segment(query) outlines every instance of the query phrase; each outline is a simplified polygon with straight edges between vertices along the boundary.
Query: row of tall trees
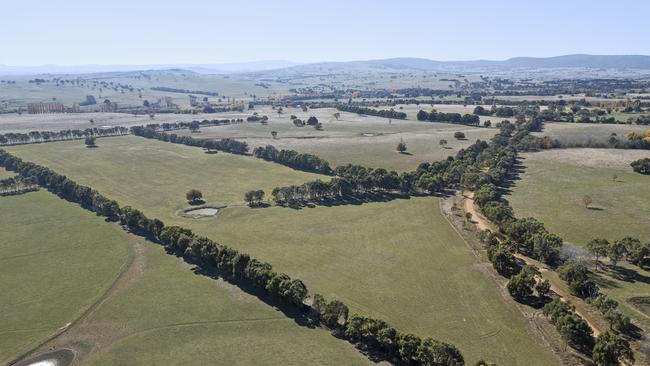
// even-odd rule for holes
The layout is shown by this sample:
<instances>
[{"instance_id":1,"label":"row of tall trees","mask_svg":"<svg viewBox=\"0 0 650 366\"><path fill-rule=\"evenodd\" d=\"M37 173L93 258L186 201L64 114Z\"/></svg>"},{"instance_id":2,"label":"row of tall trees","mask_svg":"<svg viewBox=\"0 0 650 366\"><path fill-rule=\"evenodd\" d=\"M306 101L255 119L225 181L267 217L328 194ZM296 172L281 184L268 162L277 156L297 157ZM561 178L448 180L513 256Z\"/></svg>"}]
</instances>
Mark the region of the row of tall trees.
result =
<instances>
[{"instance_id":1,"label":"row of tall trees","mask_svg":"<svg viewBox=\"0 0 650 366\"><path fill-rule=\"evenodd\" d=\"M155 128L143 126L135 126L130 128L132 133L137 136L169 142L204 148L210 151L223 151L231 153L244 155L248 153L248 147L247 143L228 138L220 140L204 139L199 139L188 136L182 136L159 131Z\"/></svg>"},{"instance_id":2,"label":"row of tall trees","mask_svg":"<svg viewBox=\"0 0 650 366\"><path fill-rule=\"evenodd\" d=\"M128 128L117 126L119 127L95 128L90 128L82 130L62 130L57 132L47 131L34 131L27 133L12 133L0 134L0 145L12 145L58 141L81 139L92 136L95 137L99 137L125 135L129 132Z\"/></svg>"},{"instance_id":3,"label":"row of tall trees","mask_svg":"<svg viewBox=\"0 0 650 366\"><path fill-rule=\"evenodd\" d=\"M291 167L295 169L323 174L327 175L331 175L333 171L328 162L325 160L315 155L304 153L299 153L294 150L279 150L271 145L267 145L264 147L258 147L253 150L253 154L255 157L274 162Z\"/></svg>"},{"instance_id":4,"label":"row of tall trees","mask_svg":"<svg viewBox=\"0 0 650 366\"><path fill-rule=\"evenodd\" d=\"M381 110L354 105L346 104L337 104L337 110L341 111L366 115L376 116L380 117L398 119L406 119L407 114L403 112L397 111L391 108L390 110Z\"/></svg>"},{"instance_id":5,"label":"row of tall trees","mask_svg":"<svg viewBox=\"0 0 650 366\"><path fill-rule=\"evenodd\" d=\"M182 256L207 270L217 270L220 275L237 284L243 284L261 291L271 300L282 306L292 307L311 316L343 338L364 348L380 352L389 360L397 360L416 365L464 365L464 358L454 345L399 332L382 320L354 315L348 319L348 307L339 300L326 301L320 294L310 295L306 286L301 280L292 278L284 273L274 271L271 264L260 261L225 245L195 234L189 229L177 226L166 226L161 220L147 218L142 212L130 206L120 207L118 203L103 196L92 188L80 185L48 168L24 161L0 149L0 166L29 178L63 198L79 204L83 207L111 220L118 221L130 231L165 246L168 251ZM312 306L307 306L306 301L311 297Z\"/></svg>"},{"instance_id":6,"label":"row of tall trees","mask_svg":"<svg viewBox=\"0 0 650 366\"><path fill-rule=\"evenodd\" d=\"M459 124L479 126L480 122L479 116L474 114L466 114L462 115L459 113L449 113L437 112L436 110L432 110L430 113L423 110L420 110L417 115L417 119L420 121L439 122L454 123Z\"/></svg>"},{"instance_id":7,"label":"row of tall trees","mask_svg":"<svg viewBox=\"0 0 650 366\"><path fill-rule=\"evenodd\" d=\"M516 219L508 202L501 198L501 191L497 188L499 184L487 179L478 179L474 191L475 202L487 217L498 225L500 233L482 232L480 237L487 249L488 257L497 271L506 276L511 276L507 288L514 297L520 300L529 298L535 290L541 298L550 291L550 283L540 280L538 271L533 267L527 266L520 268L513 253L518 252L554 265L562 264L559 255L563 243L560 237L547 231L543 224L534 218ZM567 263L558 268L559 275L567 284L571 292L578 297L585 298L597 308L610 323L611 331L605 332L594 341L591 326L577 314L571 304L557 298L544 306L543 313L548 316L562 337L574 347L592 355L594 362L600 366L614 366L620 363L633 362L634 358L629 343L617 332L632 334L636 328L627 317L616 310L617 303L599 292L598 286L591 276L587 267L580 263ZM487 166L482 166L483 170L499 165L504 169L502 177L507 177L515 166L517 151L526 146L530 132L539 130L542 121L534 115L528 120L518 118L517 124L501 123L499 132L484 151L489 154L495 146L500 146L505 153L501 155L492 153ZM635 260L644 261L647 256L648 247L640 244L638 240L624 238L614 247L600 238L594 246L601 256L614 251L620 259L627 253L624 248L634 248Z\"/></svg>"}]
</instances>

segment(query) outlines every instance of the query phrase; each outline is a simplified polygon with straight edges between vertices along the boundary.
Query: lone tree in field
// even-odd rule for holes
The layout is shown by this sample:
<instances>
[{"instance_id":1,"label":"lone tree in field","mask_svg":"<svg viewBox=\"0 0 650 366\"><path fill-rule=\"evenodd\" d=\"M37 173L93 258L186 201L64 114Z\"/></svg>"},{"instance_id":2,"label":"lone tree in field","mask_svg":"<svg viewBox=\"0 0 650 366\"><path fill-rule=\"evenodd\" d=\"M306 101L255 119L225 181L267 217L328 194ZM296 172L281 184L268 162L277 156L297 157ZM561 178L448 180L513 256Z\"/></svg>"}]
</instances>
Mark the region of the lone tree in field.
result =
<instances>
[{"instance_id":1,"label":"lone tree in field","mask_svg":"<svg viewBox=\"0 0 650 366\"><path fill-rule=\"evenodd\" d=\"M186 198L189 203L195 203L201 200L203 196L201 191L194 189L190 189L186 194Z\"/></svg>"},{"instance_id":2,"label":"lone tree in field","mask_svg":"<svg viewBox=\"0 0 650 366\"><path fill-rule=\"evenodd\" d=\"M85 138L85 143L86 147L92 148L97 147L96 142L96 137L92 136L89 136Z\"/></svg>"},{"instance_id":3,"label":"lone tree in field","mask_svg":"<svg viewBox=\"0 0 650 366\"><path fill-rule=\"evenodd\" d=\"M271 131L271 136L272 134L273 139L277 139L278 132L276 131Z\"/></svg>"},{"instance_id":4,"label":"lone tree in field","mask_svg":"<svg viewBox=\"0 0 650 366\"><path fill-rule=\"evenodd\" d=\"M317 125L319 123L318 119L314 116L310 116L307 121L307 124L313 126Z\"/></svg>"},{"instance_id":5,"label":"lone tree in field","mask_svg":"<svg viewBox=\"0 0 650 366\"><path fill-rule=\"evenodd\" d=\"M337 121L338 121L340 117L340 113L338 112L334 113L333 115Z\"/></svg>"},{"instance_id":6,"label":"lone tree in field","mask_svg":"<svg viewBox=\"0 0 650 366\"><path fill-rule=\"evenodd\" d=\"M190 131L192 132L196 132L200 129L200 125L199 121L192 121L189 126Z\"/></svg>"},{"instance_id":7,"label":"lone tree in field","mask_svg":"<svg viewBox=\"0 0 650 366\"><path fill-rule=\"evenodd\" d=\"M396 150L400 153L405 153L407 151L407 147L405 142L401 139L396 148Z\"/></svg>"},{"instance_id":8,"label":"lone tree in field","mask_svg":"<svg viewBox=\"0 0 650 366\"><path fill-rule=\"evenodd\" d=\"M585 208L589 208L589 207L592 202L592 198L588 195L584 195L581 200Z\"/></svg>"},{"instance_id":9,"label":"lone tree in field","mask_svg":"<svg viewBox=\"0 0 650 366\"><path fill-rule=\"evenodd\" d=\"M439 142L439 145L444 148L446 148L446 146L448 143L449 142L445 139L441 139Z\"/></svg>"},{"instance_id":10,"label":"lone tree in field","mask_svg":"<svg viewBox=\"0 0 650 366\"><path fill-rule=\"evenodd\" d=\"M455 137L453 138L460 139L465 139L466 136L465 135L463 132L455 132L453 136Z\"/></svg>"}]
</instances>

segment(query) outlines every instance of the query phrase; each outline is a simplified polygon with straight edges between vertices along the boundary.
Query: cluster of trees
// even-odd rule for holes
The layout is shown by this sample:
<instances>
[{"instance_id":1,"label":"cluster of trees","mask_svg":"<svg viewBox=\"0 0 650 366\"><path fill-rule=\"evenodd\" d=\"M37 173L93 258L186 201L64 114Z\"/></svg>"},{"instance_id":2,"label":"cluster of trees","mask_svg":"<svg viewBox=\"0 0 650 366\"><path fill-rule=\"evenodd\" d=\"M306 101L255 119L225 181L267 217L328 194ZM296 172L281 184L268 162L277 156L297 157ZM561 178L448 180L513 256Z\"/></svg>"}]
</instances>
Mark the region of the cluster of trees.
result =
<instances>
[{"instance_id":1,"label":"cluster of trees","mask_svg":"<svg viewBox=\"0 0 650 366\"><path fill-rule=\"evenodd\" d=\"M569 263L558 267L558 275L567 283L571 293L581 298L593 298L598 295L599 291L598 285L590 277L588 268L583 263Z\"/></svg>"},{"instance_id":2,"label":"cluster of trees","mask_svg":"<svg viewBox=\"0 0 650 366\"><path fill-rule=\"evenodd\" d=\"M329 175L331 175L333 171L327 161L315 155L304 153L298 153L297 151L284 149L280 150L271 145L267 145L264 147L258 147L253 150L253 154L255 157L274 162L291 167L295 169Z\"/></svg>"},{"instance_id":3,"label":"cluster of trees","mask_svg":"<svg viewBox=\"0 0 650 366\"><path fill-rule=\"evenodd\" d=\"M557 330L560 334L569 344L578 349L586 350L590 349L593 345L592 329L585 320L580 317L575 311L573 306L569 303L557 298L544 306L542 310L543 314L548 317L555 326Z\"/></svg>"},{"instance_id":4,"label":"cluster of trees","mask_svg":"<svg viewBox=\"0 0 650 366\"><path fill-rule=\"evenodd\" d=\"M261 116L256 113L253 114L253 115L246 118L246 121L249 122L260 122L264 123L264 122L268 121L269 117L264 115L265 116Z\"/></svg>"},{"instance_id":5,"label":"cluster of trees","mask_svg":"<svg viewBox=\"0 0 650 366\"><path fill-rule=\"evenodd\" d=\"M118 127L102 128L91 128L83 130L64 130L56 132L44 131L34 131L27 133L12 133L0 134L0 145L12 145L58 141L81 139L91 136L98 137L125 135L129 132L128 128L117 126Z\"/></svg>"},{"instance_id":6,"label":"cluster of trees","mask_svg":"<svg viewBox=\"0 0 650 366\"><path fill-rule=\"evenodd\" d=\"M231 153L244 155L248 153L248 147L247 143L227 138L221 140L197 139L190 136L181 136L174 134L169 134L159 131L155 128L143 126L135 126L131 128L132 135L169 142L204 148L210 151L223 151Z\"/></svg>"},{"instance_id":7,"label":"cluster of trees","mask_svg":"<svg viewBox=\"0 0 650 366\"><path fill-rule=\"evenodd\" d=\"M403 112L397 111L391 108L390 110L380 110L353 105L345 104L339 104L336 108L340 111L355 113L363 115L369 115L387 118L402 119L406 119L407 114Z\"/></svg>"},{"instance_id":8,"label":"cluster of trees","mask_svg":"<svg viewBox=\"0 0 650 366\"><path fill-rule=\"evenodd\" d=\"M473 114L480 116L494 116L498 117L509 118L515 116L515 111L512 107L506 106L501 106L497 107L496 105L492 105L491 109L488 110L481 106L476 106L473 112Z\"/></svg>"},{"instance_id":9,"label":"cluster of trees","mask_svg":"<svg viewBox=\"0 0 650 366\"><path fill-rule=\"evenodd\" d=\"M597 309L609 323L610 327L610 330L631 335L636 331L636 327L631 322L631 320L628 316L624 315L617 310L619 303L615 300L610 298L604 294L600 294L591 300L590 301L591 305Z\"/></svg>"},{"instance_id":10,"label":"cluster of trees","mask_svg":"<svg viewBox=\"0 0 650 366\"><path fill-rule=\"evenodd\" d=\"M542 310L545 316L549 317L562 337L570 344L578 349L587 350L591 350L592 358L595 364L599 366L615 366L623 364L634 364L634 356L629 343L626 339L612 330L604 332L598 336L594 343L592 335L592 331L590 327L575 311L573 306L568 302L561 301L560 299L554 299L553 301L545 305ZM604 307L612 307L611 303L607 303Z\"/></svg>"},{"instance_id":11,"label":"cluster of trees","mask_svg":"<svg viewBox=\"0 0 650 366\"><path fill-rule=\"evenodd\" d=\"M587 248L595 258L597 266L600 265L599 258L608 257L611 263L615 266L624 258L629 262L642 268L650 264L650 243L643 243L637 238L628 236L610 243L607 239L596 238L587 243Z\"/></svg>"},{"instance_id":12,"label":"cluster of trees","mask_svg":"<svg viewBox=\"0 0 650 366\"><path fill-rule=\"evenodd\" d=\"M246 192L244 196L244 200L249 206L254 207L262 205L265 192L262 190L252 190L247 192Z\"/></svg>"},{"instance_id":13,"label":"cluster of trees","mask_svg":"<svg viewBox=\"0 0 650 366\"><path fill-rule=\"evenodd\" d=\"M417 115L417 119L420 121L439 122L454 123L458 124L471 125L477 126L481 123L478 115L470 114L450 113L437 112L436 110L433 110L429 113L423 110L420 110Z\"/></svg>"},{"instance_id":14,"label":"cluster of trees","mask_svg":"<svg viewBox=\"0 0 650 366\"><path fill-rule=\"evenodd\" d=\"M650 175L650 158L645 158L634 161L630 164L633 170L638 173L646 175Z\"/></svg>"},{"instance_id":15,"label":"cluster of trees","mask_svg":"<svg viewBox=\"0 0 650 366\"><path fill-rule=\"evenodd\" d=\"M348 306L337 300L328 302L319 294L312 295L312 306L307 306L306 301L310 296L308 289L301 280L292 278L284 273L274 271L271 264L260 261L236 250L207 238L195 234L189 229L177 226L165 226L161 220L148 218L140 211L129 206L120 207L118 203L103 196L92 188L80 185L66 177L46 168L30 162L26 162L0 149L0 166L31 179L63 198L78 203L83 207L111 220L118 221L131 232L145 237L166 247L168 251L182 256L207 270L217 270L221 276L234 283L252 287L266 294L270 300L280 305L292 307L299 311L308 313L348 341L382 353L388 359L394 359L418 365L464 365L464 360L460 352L455 346L428 338L422 339L416 335L400 333L383 321L366 317L354 316L348 319Z\"/></svg>"},{"instance_id":16,"label":"cluster of trees","mask_svg":"<svg viewBox=\"0 0 650 366\"><path fill-rule=\"evenodd\" d=\"M507 288L512 297L520 301L528 301L535 291L540 298L545 298L550 290L550 284L548 280L541 280L538 268L526 264L517 274L512 276L507 284Z\"/></svg>"}]
</instances>

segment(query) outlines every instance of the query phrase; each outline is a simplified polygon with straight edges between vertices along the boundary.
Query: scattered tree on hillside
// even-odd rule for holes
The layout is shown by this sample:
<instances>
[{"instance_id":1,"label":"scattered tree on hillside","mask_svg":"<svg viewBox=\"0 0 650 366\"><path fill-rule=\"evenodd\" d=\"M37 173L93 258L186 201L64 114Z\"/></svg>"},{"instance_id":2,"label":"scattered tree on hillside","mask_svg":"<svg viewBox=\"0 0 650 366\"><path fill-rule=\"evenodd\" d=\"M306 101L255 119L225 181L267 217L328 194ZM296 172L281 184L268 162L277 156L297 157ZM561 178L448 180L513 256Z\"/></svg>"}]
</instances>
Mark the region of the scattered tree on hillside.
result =
<instances>
[{"instance_id":1,"label":"scattered tree on hillside","mask_svg":"<svg viewBox=\"0 0 650 366\"><path fill-rule=\"evenodd\" d=\"M333 115L337 121L338 121L340 117L340 113L339 112L335 112Z\"/></svg>"},{"instance_id":2,"label":"scattered tree on hillside","mask_svg":"<svg viewBox=\"0 0 650 366\"><path fill-rule=\"evenodd\" d=\"M201 200L203 196L201 191L194 189L190 189L186 194L186 198L189 203L195 203Z\"/></svg>"},{"instance_id":3,"label":"scattered tree on hillside","mask_svg":"<svg viewBox=\"0 0 650 366\"><path fill-rule=\"evenodd\" d=\"M85 138L85 143L86 147L88 147L93 148L97 146L96 143L96 137L92 136L89 136Z\"/></svg>"},{"instance_id":4,"label":"scattered tree on hillside","mask_svg":"<svg viewBox=\"0 0 650 366\"><path fill-rule=\"evenodd\" d=\"M588 195L584 195L581 200L585 208L589 208L589 207L592 202L592 198Z\"/></svg>"},{"instance_id":5,"label":"scattered tree on hillside","mask_svg":"<svg viewBox=\"0 0 650 366\"><path fill-rule=\"evenodd\" d=\"M271 136L272 134L273 139L277 139L278 132L276 131L271 131Z\"/></svg>"},{"instance_id":6,"label":"scattered tree on hillside","mask_svg":"<svg viewBox=\"0 0 650 366\"><path fill-rule=\"evenodd\" d=\"M440 141L439 139L439 145L444 148L446 148L446 147L448 143L449 142L445 139L441 139Z\"/></svg>"},{"instance_id":7,"label":"scattered tree on hillside","mask_svg":"<svg viewBox=\"0 0 650 366\"><path fill-rule=\"evenodd\" d=\"M407 151L407 147L405 142L401 139L396 148L397 151L401 153L405 153Z\"/></svg>"},{"instance_id":8,"label":"scattered tree on hillside","mask_svg":"<svg viewBox=\"0 0 650 366\"><path fill-rule=\"evenodd\" d=\"M460 139L465 139L466 136L465 135L463 132L455 132L453 136L455 137L453 138Z\"/></svg>"}]
</instances>

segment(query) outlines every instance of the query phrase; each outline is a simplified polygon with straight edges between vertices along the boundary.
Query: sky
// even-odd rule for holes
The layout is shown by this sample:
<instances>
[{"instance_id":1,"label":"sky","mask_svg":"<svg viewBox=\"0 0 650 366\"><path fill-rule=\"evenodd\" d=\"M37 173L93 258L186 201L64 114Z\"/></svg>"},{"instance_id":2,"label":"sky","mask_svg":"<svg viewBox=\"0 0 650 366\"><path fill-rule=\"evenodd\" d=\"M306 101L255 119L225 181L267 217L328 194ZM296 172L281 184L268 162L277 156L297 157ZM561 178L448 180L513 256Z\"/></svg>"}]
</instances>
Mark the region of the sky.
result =
<instances>
[{"instance_id":1,"label":"sky","mask_svg":"<svg viewBox=\"0 0 650 366\"><path fill-rule=\"evenodd\" d=\"M185 64L205 64L273 60L306 62L361 60L397 57L418 57L440 60L504 59L517 56L543 57L577 53L602 54L650 54L650 28L647 24L650 0L618 0L614 2L601 0L494 0L490 1L364 0L127 0L3 0L0 6L0 64L18 66L99 64L106 65Z\"/></svg>"}]
</instances>

